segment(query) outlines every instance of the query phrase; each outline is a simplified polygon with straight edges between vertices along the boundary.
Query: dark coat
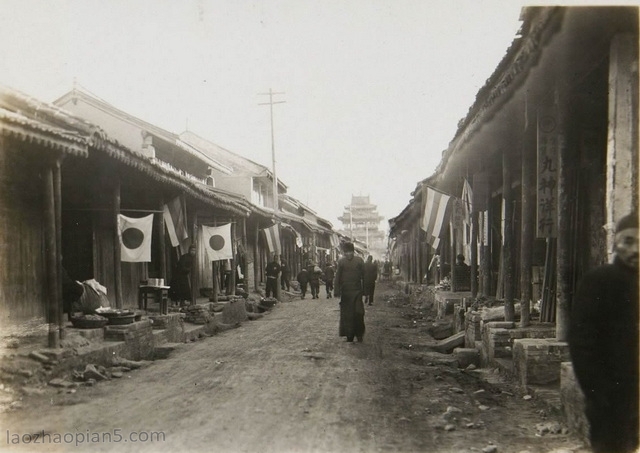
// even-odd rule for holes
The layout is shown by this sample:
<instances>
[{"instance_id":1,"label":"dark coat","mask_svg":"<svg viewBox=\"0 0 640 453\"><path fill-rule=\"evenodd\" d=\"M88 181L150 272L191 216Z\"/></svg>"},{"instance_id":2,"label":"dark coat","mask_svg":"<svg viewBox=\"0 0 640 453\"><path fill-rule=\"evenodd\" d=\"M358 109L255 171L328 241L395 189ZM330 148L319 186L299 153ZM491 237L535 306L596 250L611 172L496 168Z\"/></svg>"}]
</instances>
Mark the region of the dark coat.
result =
<instances>
[{"instance_id":1,"label":"dark coat","mask_svg":"<svg viewBox=\"0 0 640 453\"><path fill-rule=\"evenodd\" d=\"M194 257L190 254L183 254L178 262L170 284L169 297L174 301L187 300L191 300L192 296L190 278L191 270L193 266Z\"/></svg>"},{"instance_id":2,"label":"dark coat","mask_svg":"<svg viewBox=\"0 0 640 453\"><path fill-rule=\"evenodd\" d=\"M634 438L637 446L638 410L638 340L638 270L630 268L616 258L613 264L604 265L587 273L578 286L571 311L569 338L570 352L576 377L585 395L587 416L591 425L592 443L599 444L611 449L632 440L624 440L625 435Z\"/></svg>"},{"instance_id":3,"label":"dark coat","mask_svg":"<svg viewBox=\"0 0 640 453\"><path fill-rule=\"evenodd\" d=\"M359 337L363 336L365 331L364 318L364 305L362 300L363 294L364 266L364 261L359 257L355 256L350 260L343 256L338 262L334 283L334 294L340 297L340 313L339 336L354 337Z\"/></svg>"},{"instance_id":4,"label":"dark coat","mask_svg":"<svg viewBox=\"0 0 640 453\"><path fill-rule=\"evenodd\" d=\"M297 276L297 281L301 284L307 284L309 281L309 274L306 269L304 269L300 271Z\"/></svg>"},{"instance_id":5,"label":"dark coat","mask_svg":"<svg viewBox=\"0 0 640 453\"><path fill-rule=\"evenodd\" d=\"M370 262L365 262L364 267L364 285L367 286L375 283L377 279L378 273L378 265L374 262L368 263Z\"/></svg>"}]
</instances>

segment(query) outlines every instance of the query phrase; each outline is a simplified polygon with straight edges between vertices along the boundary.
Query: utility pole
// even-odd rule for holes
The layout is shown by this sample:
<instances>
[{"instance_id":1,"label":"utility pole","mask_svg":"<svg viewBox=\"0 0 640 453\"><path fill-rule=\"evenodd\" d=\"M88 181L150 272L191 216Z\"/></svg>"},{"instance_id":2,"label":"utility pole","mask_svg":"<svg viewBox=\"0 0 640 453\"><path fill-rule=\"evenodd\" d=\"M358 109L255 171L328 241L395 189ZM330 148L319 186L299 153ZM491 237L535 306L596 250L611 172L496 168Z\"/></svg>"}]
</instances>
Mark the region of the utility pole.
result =
<instances>
[{"instance_id":1,"label":"utility pole","mask_svg":"<svg viewBox=\"0 0 640 453\"><path fill-rule=\"evenodd\" d=\"M270 88L268 93L257 93L260 95L269 95L269 103L260 103L259 105L270 105L271 142L272 156L273 191L273 204L274 214L278 211L279 206L278 199L278 183L276 169L275 147L273 115L273 104L285 103L285 101L273 101L273 95L282 95L286 93L282 92L275 92ZM279 273L276 279L276 287L275 296L277 300L281 300L281 275ZM276 262L281 262L281 257L279 257L277 252L274 252ZM282 253L282 249L278 252Z\"/></svg>"},{"instance_id":2,"label":"utility pole","mask_svg":"<svg viewBox=\"0 0 640 453\"><path fill-rule=\"evenodd\" d=\"M274 212L278 210L278 186L276 168L275 147L274 134L273 111L273 104L285 103L287 101L274 101L273 98L274 95L282 95L286 93L282 92L275 92L270 88L268 93L258 93L258 95L269 95L269 102L265 103L261 103L258 105L269 105L270 107L271 140L272 156L273 189L273 204Z\"/></svg>"}]
</instances>

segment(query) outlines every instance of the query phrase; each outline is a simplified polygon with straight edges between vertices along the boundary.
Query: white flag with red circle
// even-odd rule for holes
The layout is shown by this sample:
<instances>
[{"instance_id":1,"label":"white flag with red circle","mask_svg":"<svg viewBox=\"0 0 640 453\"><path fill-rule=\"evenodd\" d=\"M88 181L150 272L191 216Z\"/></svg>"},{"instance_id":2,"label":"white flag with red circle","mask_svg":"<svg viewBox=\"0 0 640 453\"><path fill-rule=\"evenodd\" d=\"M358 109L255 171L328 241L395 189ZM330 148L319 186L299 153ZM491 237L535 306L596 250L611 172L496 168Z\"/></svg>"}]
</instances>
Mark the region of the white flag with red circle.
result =
<instances>
[{"instance_id":1,"label":"white flag with red circle","mask_svg":"<svg viewBox=\"0 0 640 453\"><path fill-rule=\"evenodd\" d=\"M203 234L203 243L210 261L233 259L233 254L231 238L231 223L217 227L202 226Z\"/></svg>"},{"instance_id":2,"label":"white flag with red circle","mask_svg":"<svg viewBox=\"0 0 640 453\"><path fill-rule=\"evenodd\" d=\"M121 248L121 262L151 262L151 242L153 222L153 214L140 218L133 218L127 217L118 213L118 230Z\"/></svg>"}]
</instances>

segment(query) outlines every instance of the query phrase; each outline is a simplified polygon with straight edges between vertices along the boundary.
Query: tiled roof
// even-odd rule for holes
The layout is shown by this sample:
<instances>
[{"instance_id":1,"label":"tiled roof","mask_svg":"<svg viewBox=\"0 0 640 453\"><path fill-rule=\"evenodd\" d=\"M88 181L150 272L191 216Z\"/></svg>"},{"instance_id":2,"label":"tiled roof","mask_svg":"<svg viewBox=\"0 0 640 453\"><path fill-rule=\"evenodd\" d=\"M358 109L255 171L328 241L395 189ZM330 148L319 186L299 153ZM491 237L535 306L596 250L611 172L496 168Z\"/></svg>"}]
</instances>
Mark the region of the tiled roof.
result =
<instances>
[{"instance_id":1,"label":"tiled roof","mask_svg":"<svg viewBox=\"0 0 640 453\"><path fill-rule=\"evenodd\" d=\"M0 108L0 132L2 135L12 137L20 141L34 143L42 147L60 151L65 153L84 157L88 156L88 142L86 138L71 134L67 131L54 126L50 126L42 122L30 119L19 113Z\"/></svg>"}]
</instances>

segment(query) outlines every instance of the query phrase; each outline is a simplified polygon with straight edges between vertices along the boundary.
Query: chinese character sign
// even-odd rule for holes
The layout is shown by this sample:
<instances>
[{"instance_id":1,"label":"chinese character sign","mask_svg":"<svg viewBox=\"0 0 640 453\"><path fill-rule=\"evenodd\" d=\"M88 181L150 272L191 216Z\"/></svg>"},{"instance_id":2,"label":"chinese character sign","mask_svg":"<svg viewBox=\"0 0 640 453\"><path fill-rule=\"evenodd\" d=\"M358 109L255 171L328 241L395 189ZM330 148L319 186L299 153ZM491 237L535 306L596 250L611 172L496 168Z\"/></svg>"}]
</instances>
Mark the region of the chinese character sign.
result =
<instances>
[{"instance_id":1,"label":"chinese character sign","mask_svg":"<svg viewBox=\"0 0 640 453\"><path fill-rule=\"evenodd\" d=\"M537 226L536 230L538 238L548 238L557 236L557 213L558 195L557 191L558 173L558 157L561 148L564 144L564 138L559 132L556 119L552 116L539 116L538 120L537 143Z\"/></svg>"}]
</instances>

